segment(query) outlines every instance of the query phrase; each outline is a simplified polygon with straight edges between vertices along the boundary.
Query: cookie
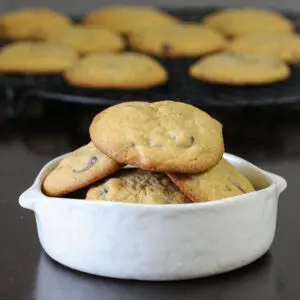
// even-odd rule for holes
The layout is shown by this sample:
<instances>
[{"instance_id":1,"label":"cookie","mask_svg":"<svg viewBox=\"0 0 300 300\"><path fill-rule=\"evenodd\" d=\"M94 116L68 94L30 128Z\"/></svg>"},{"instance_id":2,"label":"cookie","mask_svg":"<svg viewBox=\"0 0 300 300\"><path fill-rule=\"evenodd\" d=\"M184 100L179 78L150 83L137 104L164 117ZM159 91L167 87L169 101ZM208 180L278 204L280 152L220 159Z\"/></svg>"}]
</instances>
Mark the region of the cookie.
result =
<instances>
[{"instance_id":1,"label":"cookie","mask_svg":"<svg viewBox=\"0 0 300 300\"><path fill-rule=\"evenodd\" d=\"M142 204L179 204L187 202L190 202L182 193L164 173L151 172L137 169L123 169L113 176L96 186L91 188L87 193L86 199L91 200L100 200Z\"/></svg>"},{"instance_id":2,"label":"cookie","mask_svg":"<svg viewBox=\"0 0 300 300\"><path fill-rule=\"evenodd\" d=\"M294 26L292 22L288 19L279 13L274 11L261 8L253 8L248 8L224 9L213 13L209 15L204 18L204 23L211 27L216 29L228 36L234 37L252 34L273 33L286 32L290 32L294 30Z\"/></svg>"},{"instance_id":3,"label":"cookie","mask_svg":"<svg viewBox=\"0 0 300 300\"><path fill-rule=\"evenodd\" d=\"M180 25L172 25L152 27L146 29L136 30L130 35L129 39L131 47L138 51L147 53L158 56L180 57L189 56L200 56L205 54L223 49L226 45L226 40L221 34L207 27L191 23L183 23Z\"/></svg>"},{"instance_id":4,"label":"cookie","mask_svg":"<svg viewBox=\"0 0 300 300\"><path fill-rule=\"evenodd\" d=\"M60 196L77 190L95 182L108 176L120 169L122 167L118 163L111 159L94 147L93 143L89 143L71 153L61 160L59 164L48 174L43 183L43 189L46 194L50 196Z\"/></svg>"},{"instance_id":5,"label":"cookie","mask_svg":"<svg viewBox=\"0 0 300 300\"><path fill-rule=\"evenodd\" d=\"M254 191L254 188L249 180L236 168L223 158L218 164L207 172L196 174L172 174L168 173L168 175L171 179L186 196L194 202L199 202L212 201L226 198L240 195Z\"/></svg>"},{"instance_id":6,"label":"cookie","mask_svg":"<svg viewBox=\"0 0 300 300\"><path fill-rule=\"evenodd\" d=\"M28 8L10 12L3 14L0 18L0 26L3 36L8 39L18 40L22 39L36 39L43 38L44 35L52 31L62 29L71 26L72 22L71 19L61 14L50 9L41 7L42 8Z\"/></svg>"},{"instance_id":7,"label":"cookie","mask_svg":"<svg viewBox=\"0 0 300 300\"><path fill-rule=\"evenodd\" d=\"M70 47L77 51L78 53L83 55L95 52L99 53L106 52L118 52L124 49L125 45L124 41L120 35L105 28L90 28L82 26L73 26L60 30L56 31L51 34L47 36L46 40L53 42L53 43L62 44Z\"/></svg>"},{"instance_id":8,"label":"cookie","mask_svg":"<svg viewBox=\"0 0 300 300\"><path fill-rule=\"evenodd\" d=\"M143 102L128 102L116 105L109 108L97 115L93 120L90 127L90 135L92 140L96 147L120 163L136 166L144 170L164 172L198 173L206 170L217 164L223 154L224 150L222 130L222 125L217 121L201 110L188 104L170 101L162 101L153 103Z\"/></svg>"},{"instance_id":9,"label":"cookie","mask_svg":"<svg viewBox=\"0 0 300 300\"><path fill-rule=\"evenodd\" d=\"M274 58L265 57L247 54L222 53L220 54L213 54L202 59L190 67L189 72L193 78L212 83L238 85L253 85L268 84L282 81L288 78L290 74L290 68L283 62Z\"/></svg>"},{"instance_id":10,"label":"cookie","mask_svg":"<svg viewBox=\"0 0 300 300\"><path fill-rule=\"evenodd\" d=\"M102 26L106 27L123 34L128 34L134 30L138 28L142 28L173 23L178 22L176 18L162 11L148 6L128 5L111 5L95 11L94 11L89 14L83 19L83 23L87 25L93 25Z\"/></svg>"},{"instance_id":11,"label":"cookie","mask_svg":"<svg viewBox=\"0 0 300 300\"><path fill-rule=\"evenodd\" d=\"M34 73L38 74L45 73L58 73L63 71L73 65L77 61L78 57L77 53L72 49L62 45L40 42L17 42L3 47L0 51L0 72L9 73Z\"/></svg>"},{"instance_id":12,"label":"cookie","mask_svg":"<svg viewBox=\"0 0 300 300\"><path fill-rule=\"evenodd\" d=\"M263 34L247 36L239 37L229 44L227 50L231 52L238 53L260 55L277 58L284 61L288 63L296 63L300 62L300 35L294 34L282 34Z\"/></svg>"},{"instance_id":13,"label":"cookie","mask_svg":"<svg viewBox=\"0 0 300 300\"><path fill-rule=\"evenodd\" d=\"M148 88L165 83L167 79L167 73L163 67L158 62L151 58L141 54L132 53L116 54L110 53L112 54L92 54L82 59L65 73L65 78L71 85L83 87L98 88L129 89L137 89Z\"/></svg>"}]
</instances>

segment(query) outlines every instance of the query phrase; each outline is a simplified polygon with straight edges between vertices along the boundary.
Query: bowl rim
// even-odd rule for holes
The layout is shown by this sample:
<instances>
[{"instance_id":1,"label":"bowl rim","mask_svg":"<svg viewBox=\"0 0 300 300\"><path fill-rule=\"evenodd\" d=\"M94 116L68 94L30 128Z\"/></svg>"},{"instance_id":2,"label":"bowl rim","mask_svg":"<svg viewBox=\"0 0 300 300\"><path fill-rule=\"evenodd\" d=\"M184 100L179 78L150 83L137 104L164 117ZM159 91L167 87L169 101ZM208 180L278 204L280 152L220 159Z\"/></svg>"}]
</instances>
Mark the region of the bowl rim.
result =
<instances>
[{"instance_id":1,"label":"bowl rim","mask_svg":"<svg viewBox=\"0 0 300 300\"><path fill-rule=\"evenodd\" d=\"M243 201L248 198L252 198L254 194L265 193L276 193L276 189L277 185L276 181L276 177L283 181L284 188L282 190L286 189L286 181L277 175L271 173L261 169L244 159L229 153L224 153L224 158L231 162L235 162L250 167L262 175L267 180L269 184L267 187L241 195L220 199L216 201L210 201L193 203L173 204L153 204L131 203L100 200L91 200L57 197L51 197L44 194L42 190L42 184L45 177L54 166L63 158L70 153L66 153L51 160L46 164L43 167L38 174L32 186L30 187L20 196L19 201L21 206L25 207L24 203L28 197L34 198L35 201L44 200L42 201L52 202L52 204L59 204L79 206L85 205L104 205L110 207L119 207L139 209L180 210L186 210L203 208L208 208L218 206L227 205L238 202ZM278 192L277 197L280 196Z\"/></svg>"}]
</instances>

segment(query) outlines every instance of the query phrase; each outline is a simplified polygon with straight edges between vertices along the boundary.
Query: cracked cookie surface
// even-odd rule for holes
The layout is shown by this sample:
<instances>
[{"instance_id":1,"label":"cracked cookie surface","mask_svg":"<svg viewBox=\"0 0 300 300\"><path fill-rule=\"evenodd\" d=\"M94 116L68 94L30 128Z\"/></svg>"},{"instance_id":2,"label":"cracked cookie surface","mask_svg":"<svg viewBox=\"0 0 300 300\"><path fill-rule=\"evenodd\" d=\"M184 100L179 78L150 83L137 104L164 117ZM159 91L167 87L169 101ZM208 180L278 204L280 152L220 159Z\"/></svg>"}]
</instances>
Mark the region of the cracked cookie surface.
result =
<instances>
[{"instance_id":1,"label":"cracked cookie surface","mask_svg":"<svg viewBox=\"0 0 300 300\"><path fill-rule=\"evenodd\" d=\"M174 174L168 173L168 175L171 179L186 196L194 202L201 202L212 201L244 194L254 191L254 188L249 180L236 168L223 158L215 167L206 172L198 174Z\"/></svg>"},{"instance_id":2,"label":"cracked cookie surface","mask_svg":"<svg viewBox=\"0 0 300 300\"><path fill-rule=\"evenodd\" d=\"M60 196L75 191L110 175L121 168L119 164L96 149L92 143L90 143L68 154L65 158L63 158L60 162L46 177L43 183L43 189L46 194L50 196Z\"/></svg>"},{"instance_id":3,"label":"cracked cookie surface","mask_svg":"<svg viewBox=\"0 0 300 300\"><path fill-rule=\"evenodd\" d=\"M151 172L137 169L132 169L131 168L120 170L117 174L101 183L97 186L90 189L87 194L86 199L91 200L100 200L146 204L179 204L181 203L190 202L182 193L164 173Z\"/></svg>"},{"instance_id":4,"label":"cracked cookie surface","mask_svg":"<svg viewBox=\"0 0 300 300\"><path fill-rule=\"evenodd\" d=\"M90 135L94 145L110 157L123 164L133 165L142 169L151 171L170 172L195 173L204 171L212 167L218 163L224 152L224 148L222 130L222 125L206 113L199 109L190 105L183 103L171 101L162 101L153 103L143 102L128 102L113 106L98 114L94 119L90 127Z\"/></svg>"}]
</instances>

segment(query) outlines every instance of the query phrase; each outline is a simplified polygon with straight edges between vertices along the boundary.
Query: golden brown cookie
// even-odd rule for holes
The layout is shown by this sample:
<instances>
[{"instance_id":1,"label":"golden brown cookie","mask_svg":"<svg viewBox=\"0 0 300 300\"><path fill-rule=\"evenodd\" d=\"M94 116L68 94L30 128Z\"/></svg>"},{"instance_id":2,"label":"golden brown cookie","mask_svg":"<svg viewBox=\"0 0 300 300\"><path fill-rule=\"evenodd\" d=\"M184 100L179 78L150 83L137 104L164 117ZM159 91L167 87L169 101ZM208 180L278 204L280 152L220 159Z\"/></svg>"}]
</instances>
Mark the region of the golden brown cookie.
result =
<instances>
[{"instance_id":1,"label":"golden brown cookie","mask_svg":"<svg viewBox=\"0 0 300 300\"><path fill-rule=\"evenodd\" d=\"M40 42L18 42L16 43L7 45L0 50L0 72L9 73L35 73L39 74L44 73L58 73L63 71L73 65L77 61L78 57L77 53L72 49L66 46Z\"/></svg>"},{"instance_id":2,"label":"golden brown cookie","mask_svg":"<svg viewBox=\"0 0 300 300\"><path fill-rule=\"evenodd\" d=\"M229 45L227 49L228 51L236 53L248 54L261 55L265 56L272 57L282 60L288 63L296 63L300 62L300 35L296 34L286 33L280 34L274 33L272 34L260 34L240 37L236 39L231 43Z\"/></svg>"},{"instance_id":3,"label":"golden brown cookie","mask_svg":"<svg viewBox=\"0 0 300 300\"><path fill-rule=\"evenodd\" d=\"M200 60L190 67L189 73L193 78L212 83L238 85L257 85L274 83L287 79L290 75L290 69L285 63L275 58L246 54L224 53L216 54L210 55Z\"/></svg>"},{"instance_id":4,"label":"golden brown cookie","mask_svg":"<svg viewBox=\"0 0 300 300\"><path fill-rule=\"evenodd\" d=\"M187 56L200 56L212 52L222 50L226 45L226 40L222 35L210 28L194 23L183 23L181 24L151 27L146 29L135 30L130 36L129 40L132 47L136 50L158 56L182 57Z\"/></svg>"},{"instance_id":5,"label":"golden brown cookie","mask_svg":"<svg viewBox=\"0 0 300 300\"><path fill-rule=\"evenodd\" d=\"M151 58L141 54L134 53L112 54L92 54L82 59L65 73L65 78L71 85L83 87L100 88L127 89L137 89L148 88L165 83L167 79L167 73L163 67L158 62Z\"/></svg>"},{"instance_id":6,"label":"golden brown cookie","mask_svg":"<svg viewBox=\"0 0 300 300\"><path fill-rule=\"evenodd\" d=\"M254 8L250 7L248 8L234 8L224 9L213 13L209 15L204 18L204 23L213 28L218 30L228 36L233 37L254 34L288 32L294 31L294 26L292 22L288 19L279 13L275 11L261 8Z\"/></svg>"},{"instance_id":7,"label":"golden brown cookie","mask_svg":"<svg viewBox=\"0 0 300 300\"><path fill-rule=\"evenodd\" d=\"M176 18L162 11L149 6L127 5L111 5L92 12L83 19L83 23L89 25L93 25L102 26L106 27L123 34L128 34L132 31L138 28L143 28L157 25L161 25L173 23L178 22Z\"/></svg>"},{"instance_id":8,"label":"golden brown cookie","mask_svg":"<svg viewBox=\"0 0 300 300\"><path fill-rule=\"evenodd\" d=\"M36 39L43 38L45 34L47 34L54 30L59 30L71 26L72 22L70 18L52 10L47 8L39 7L41 8L28 8L15 11L9 12L0 16L0 26L2 34L5 38L17 40L22 39Z\"/></svg>"},{"instance_id":9,"label":"golden brown cookie","mask_svg":"<svg viewBox=\"0 0 300 300\"><path fill-rule=\"evenodd\" d=\"M90 129L90 135L92 140L96 147L120 163L136 166L144 170L166 172L196 173L207 170L217 164L223 154L224 150L222 130L222 125L217 121L201 110L188 104L171 101L163 101L154 103L142 102L129 102L116 105L109 108L97 115L92 122Z\"/></svg>"},{"instance_id":10,"label":"golden brown cookie","mask_svg":"<svg viewBox=\"0 0 300 300\"><path fill-rule=\"evenodd\" d=\"M91 200L101 200L121 202L141 204L178 204L188 202L190 202L182 193L165 174L152 172L136 169L123 169L112 177L106 180L99 185L90 189L87 194L86 199Z\"/></svg>"},{"instance_id":11,"label":"golden brown cookie","mask_svg":"<svg viewBox=\"0 0 300 300\"><path fill-rule=\"evenodd\" d=\"M53 42L53 43L62 44L70 47L77 51L78 53L83 55L95 52L99 53L106 52L118 52L124 49L125 44L121 36L117 33L105 28L90 28L82 26L74 26L56 31L49 34L46 40Z\"/></svg>"},{"instance_id":12,"label":"golden brown cookie","mask_svg":"<svg viewBox=\"0 0 300 300\"><path fill-rule=\"evenodd\" d=\"M59 164L47 175L43 183L43 189L46 194L50 196L60 196L77 190L106 177L117 171L121 166L94 147L93 143L89 143L71 153L61 160Z\"/></svg>"},{"instance_id":13,"label":"golden brown cookie","mask_svg":"<svg viewBox=\"0 0 300 300\"><path fill-rule=\"evenodd\" d=\"M206 172L197 174L172 174L168 173L168 175L172 180L185 195L194 202L199 202L212 201L235 196L240 195L254 191L254 188L249 180L236 168L223 158L216 166Z\"/></svg>"}]
</instances>

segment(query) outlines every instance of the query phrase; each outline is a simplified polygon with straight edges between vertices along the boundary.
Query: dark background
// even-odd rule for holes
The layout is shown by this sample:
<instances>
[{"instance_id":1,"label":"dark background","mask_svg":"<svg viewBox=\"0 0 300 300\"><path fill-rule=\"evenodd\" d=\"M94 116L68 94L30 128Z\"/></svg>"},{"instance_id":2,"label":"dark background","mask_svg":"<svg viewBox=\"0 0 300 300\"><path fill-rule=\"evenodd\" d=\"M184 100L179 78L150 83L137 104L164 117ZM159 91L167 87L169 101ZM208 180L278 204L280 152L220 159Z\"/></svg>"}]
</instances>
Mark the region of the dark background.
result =
<instances>
[{"instance_id":1,"label":"dark background","mask_svg":"<svg viewBox=\"0 0 300 300\"><path fill-rule=\"evenodd\" d=\"M145 4L165 6L197 6L224 5L230 6L235 5L242 5L265 6L271 6L279 8L300 10L300 5L299 1L295 0L243 0L188 0L182 1L184 0L137 0L133 1L115 0L103 0L99 1L95 0L73 0L72 2L59 0L1 0L0 5L0 10L8 10L17 8L25 6L38 5L45 5L64 12L74 14L80 14L84 12L88 11L103 5L115 3L124 3Z\"/></svg>"}]
</instances>

